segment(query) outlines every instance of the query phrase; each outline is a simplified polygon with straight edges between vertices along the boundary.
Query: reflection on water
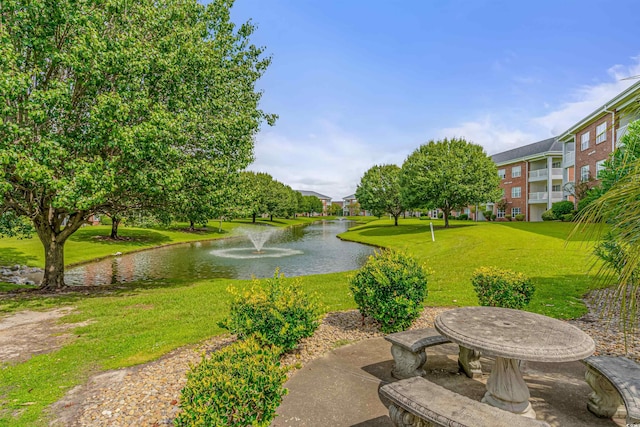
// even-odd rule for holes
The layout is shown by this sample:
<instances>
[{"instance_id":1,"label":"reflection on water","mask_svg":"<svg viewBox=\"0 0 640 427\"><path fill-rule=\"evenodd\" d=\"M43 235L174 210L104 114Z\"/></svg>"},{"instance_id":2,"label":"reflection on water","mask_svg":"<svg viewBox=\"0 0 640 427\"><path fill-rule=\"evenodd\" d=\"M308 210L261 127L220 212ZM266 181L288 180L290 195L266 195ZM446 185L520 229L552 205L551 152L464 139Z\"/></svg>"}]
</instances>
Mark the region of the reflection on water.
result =
<instances>
[{"instance_id":1,"label":"reflection on water","mask_svg":"<svg viewBox=\"0 0 640 427\"><path fill-rule=\"evenodd\" d=\"M243 238L191 243L166 247L120 256L69 269L65 275L65 282L70 285L84 285L107 284L149 279L176 279L229 278L248 279L254 276L259 278L272 276L277 267L288 277L353 270L362 266L369 255L373 253L373 248L352 242L342 241L335 236L345 231L355 223L348 221L323 221L303 227L294 227L277 230L264 245L263 250L266 256L259 256L248 238Z\"/></svg>"}]
</instances>

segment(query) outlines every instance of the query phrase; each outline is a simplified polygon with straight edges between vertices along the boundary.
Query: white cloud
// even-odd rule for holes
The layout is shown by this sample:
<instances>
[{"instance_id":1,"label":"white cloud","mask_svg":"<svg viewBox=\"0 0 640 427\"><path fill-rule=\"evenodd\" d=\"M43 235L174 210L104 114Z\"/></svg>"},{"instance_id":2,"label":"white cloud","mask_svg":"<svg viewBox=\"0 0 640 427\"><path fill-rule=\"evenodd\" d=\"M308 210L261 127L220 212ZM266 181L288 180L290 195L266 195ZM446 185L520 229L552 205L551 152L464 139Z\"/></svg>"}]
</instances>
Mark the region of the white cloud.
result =
<instances>
[{"instance_id":1,"label":"white cloud","mask_svg":"<svg viewBox=\"0 0 640 427\"><path fill-rule=\"evenodd\" d=\"M621 80L631 76L635 76L640 74L640 55L631 59L635 62L628 66L620 65L615 65L606 71L612 79L611 81L603 82L592 85L586 85L578 88L571 95L571 99L546 115L532 119L532 122L548 130L555 135L559 135L604 104L609 100L633 84L636 80Z\"/></svg>"},{"instance_id":2,"label":"white cloud","mask_svg":"<svg viewBox=\"0 0 640 427\"><path fill-rule=\"evenodd\" d=\"M493 154L497 152L505 151L528 143L535 142L536 135L503 124L489 116L486 116L476 121L468 121L456 126L442 129L438 131L438 138L450 137L454 137L465 138L466 140L483 146L488 154Z\"/></svg>"},{"instance_id":3,"label":"white cloud","mask_svg":"<svg viewBox=\"0 0 640 427\"><path fill-rule=\"evenodd\" d=\"M476 120L467 121L451 127L441 129L437 132L440 137L461 137L484 146L488 154L492 154L551 137L559 135L601 106L634 83L636 79L622 80L627 77L640 75L640 56L632 57L632 65L616 65L606 70L612 80L579 87L571 92L568 100L555 108L546 104L545 108L551 111L541 116L535 117L514 117L510 114L508 119L498 114L486 115Z\"/></svg>"},{"instance_id":4,"label":"white cloud","mask_svg":"<svg viewBox=\"0 0 640 427\"><path fill-rule=\"evenodd\" d=\"M286 136L276 130L263 132L258 136L255 148L256 160L248 169L268 173L278 180L298 190L312 190L331 197L338 201L354 192L364 172L376 164L402 164L408 153L399 151L381 152L354 135L348 133L328 121L320 121L312 132L299 139Z\"/></svg>"}]
</instances>

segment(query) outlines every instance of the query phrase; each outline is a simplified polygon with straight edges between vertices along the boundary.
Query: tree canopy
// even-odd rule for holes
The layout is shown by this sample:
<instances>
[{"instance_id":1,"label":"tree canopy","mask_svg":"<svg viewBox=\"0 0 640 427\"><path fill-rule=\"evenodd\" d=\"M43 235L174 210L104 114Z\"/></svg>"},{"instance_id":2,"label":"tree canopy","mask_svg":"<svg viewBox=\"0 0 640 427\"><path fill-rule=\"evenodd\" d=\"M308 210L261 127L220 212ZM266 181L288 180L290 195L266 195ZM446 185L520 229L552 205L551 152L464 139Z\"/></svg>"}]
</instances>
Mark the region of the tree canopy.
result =
<instances>
[{"instance_id":1,"label":"tree canopy","mask_svg":"<svg viewBox=\"0 0 640 427\"><path fill-rule=\"evenodd\" d=\"M355 196L363 209L371 211L375 215L379 217L384 214L388 214L394 217L394 222L397 227L398 223L398 218L404 210L400 184L400 177L401 169L396 165L377 165L367 170L361 179L356 191Z\"/></svg>"},{"instance_id":2,"label":"tree canopy","mask_svg":"<svg viewBox=\"0 0 640 427\"><path fill-rule=\"evenodd\" d=\"M0 146L0 195L2 213L10 218L26 218L32 222L45 250L45 271L42 288L64 287L64 243L91 215L134 207L168 210L177 193L192 191L193 182L215 183L218 176L240 172L253 158L253 137L262 122L274 119L258 108L261 93L254 86L271 61L263 56L263 49L252 45L249 39L255 28L249 23L236 27L229 18L233 0L216 0L205 6L194 0L153 0L96 2L3 0L0 4ZM0 226L9 226L17 222L4 220Z\"/></svg>"},{"instance_id":3,"label":"tree canopy","mask_svg":"<svg viewBox=\"0 0 640 427\"><path fill-rule=\"evenodd\" d=\"M452 210L465 206L494 201L500 197L499 180L495 164L486 154L481 146L469 142L461 138L454 138L437 141L431 141L415 150L405 161L402 167L401 178L402 195L407 208L427 209L440 208L443 212L445 227L449 227L448 219Z\"/></svg>"}]
</instances>

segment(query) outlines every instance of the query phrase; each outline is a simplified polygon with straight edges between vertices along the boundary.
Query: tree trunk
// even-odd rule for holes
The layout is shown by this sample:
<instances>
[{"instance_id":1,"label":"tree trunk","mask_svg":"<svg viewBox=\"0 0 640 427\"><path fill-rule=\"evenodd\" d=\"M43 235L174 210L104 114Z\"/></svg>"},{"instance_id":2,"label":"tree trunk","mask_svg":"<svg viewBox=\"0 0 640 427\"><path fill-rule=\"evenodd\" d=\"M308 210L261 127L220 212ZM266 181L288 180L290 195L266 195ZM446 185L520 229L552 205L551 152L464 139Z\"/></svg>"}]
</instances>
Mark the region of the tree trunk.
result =
<instances>
[{"instance_id":1,"label":"tree trunk","mask_svg":"<svg viewBox=\"0 0 640 427\"><path fill-rule=\"evenodd\" d=\"M195 225L193 220L190 220L190 224L189 231L195 231Z\"/></svg>"},{"instance_id":2,"label":"tree trunk","mask_svg":"<svg viewBox=\"0 0 640 427\"><path fill-rule=\"evenodd\" d=\"M51 290L63 288L65 286L64 279L64 245L65 241L59 242L54 238L45 245L45 263L44 276L40 288L43 289L51 289Z\"/></svg>"},{"instance_id":3,"label":"tree trunk","mask_svg":"<svg viewBox=\"0 0 640 427\"><path fill-rule=\"evenodd\" d=\"M252 223L255 223L256 221L256 213L253 213L252 216Z\"/></svg>"},{"instance_id":4,"label":"tree trunk","mask_svg":"<svg viewBox=\"0 0 640 427\"><path fill-rule=\"evenodd\" d=\"M118 235L118 227L121 221L121 218L114 216L112 216L112 222L111 233L110 237L115 240L119 238Z\"/></svg>"},{"instance_id":5,"label":"tree trunk","mask_svg":"<svg viewBox=\"0 0 640 427\"><path fill-rule=\"evenodd\" d=\"M273 216L271 213L270 218L271 223L273 220Z\"/></svg>"},{"instance_id":6,"label":"tree trunk","mask_svg":"<svg viewBox=\"0 0 640 427\"><path fill-rule=\"evenodd\" d=\"M449 217L450 211L448 208L444 208L446 209L443 209L443 215L445 223L445 228L449 228Z\"/></svg>"},{"instance_id":7,"label":"tree trunk","mask_svg":"<svg viewBox=\"0 0 640 427\"><path fill-rule=\"evenodd\" d=\"M399 213L398 215L394 215L394 225L397 226L398 226L398 221Z\"/></svg>"}]
</instances>

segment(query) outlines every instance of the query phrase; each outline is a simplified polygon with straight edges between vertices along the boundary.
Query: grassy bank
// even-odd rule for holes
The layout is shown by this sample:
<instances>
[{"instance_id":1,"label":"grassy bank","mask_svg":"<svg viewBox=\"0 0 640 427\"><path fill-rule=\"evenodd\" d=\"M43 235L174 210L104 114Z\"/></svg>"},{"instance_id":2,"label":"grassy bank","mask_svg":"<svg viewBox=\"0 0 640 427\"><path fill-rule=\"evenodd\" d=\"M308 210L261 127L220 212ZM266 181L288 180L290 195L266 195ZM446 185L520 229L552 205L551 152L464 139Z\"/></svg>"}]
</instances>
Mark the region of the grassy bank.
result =
<instances>
[{"instance_id":1,"label":"grassy bank","mask_svg":"<svg viewBox=\"0 0 640 427\"><path fill-rule=\"evenodd\" d=\"M156 281L133 284L88 296L84 294L28 297L0 301L0 312L73 306L75 311L61 320L68 323L89 322L86 326L73 329L73 340L59 350L35 357L24 363L0 366L0 425L25 426L46 424L45 409L74 386L83 383L91 373L150 361L178 347L195 343L223 332L216 324L228 313L229 296L225 289L230 285L247 286L248 280ZM405 219L395 228L389 220L378 220L358 226L343 234L342 238L374 245L403 249L420 259L430 268L428 305L476 305L477 301L469 281L474 269L483 265L507 268L523 272L532 278L537 288L530 310L561 318L580 316L586 309L578 299L594 285L587 271L591 261L589 254L593 243L580 235L572 242L565 241L572 225L564 223L490 223L452 222L452 228L444 229L441 221L434 221L436 242L432 242L428 221ZM122 236L143 237L148 240L109 242L94 237L108 233L108 227L89 227L81 229L74 244L68 247L67 256L78 263L92 257L140 249L153 243L166 244L230 236L237 226L247 226L245 221L223 223L222 234L217 231L218 223L212 223L204 234L185 233L178 230L148 230L123 228ZM304 289L317 292L327 311L350 309L356 307L348 291L348 272L302 277ZM22 262L11 258L10 248L36 265L38 247L17 247L7 239L0 239L0 253L15 264ZM271 225L286 226L309 222L306 217L295 221L277 220Z\"/></svg>"},{"instance_id":2,"label":"grassy bank","mask_svg":"<svg viewBox=\"0 0 640 427\"><path fill-rule=\"evenodd\" d=\"M442 220L433 220L435 241L432 241L429 222L416 219L403 220L397 228L387 219L353 228L339 237L349 240L407 251L425 263L432 272L429 279L427 305L452 306L478 305L470 280L473 271L480 266L493 266L522 272L531 278L536 286L536 292L528 310L558 318L569 318L578 317L587 311L580 297L596 285L590 272L594 260L591 255L594 242L584 233L577 235L567 243L567 238L575 224L556 222L526 223L522 222L491 222L451 221L451 229L444 229Z\"/></svg>"}]
</instances>

